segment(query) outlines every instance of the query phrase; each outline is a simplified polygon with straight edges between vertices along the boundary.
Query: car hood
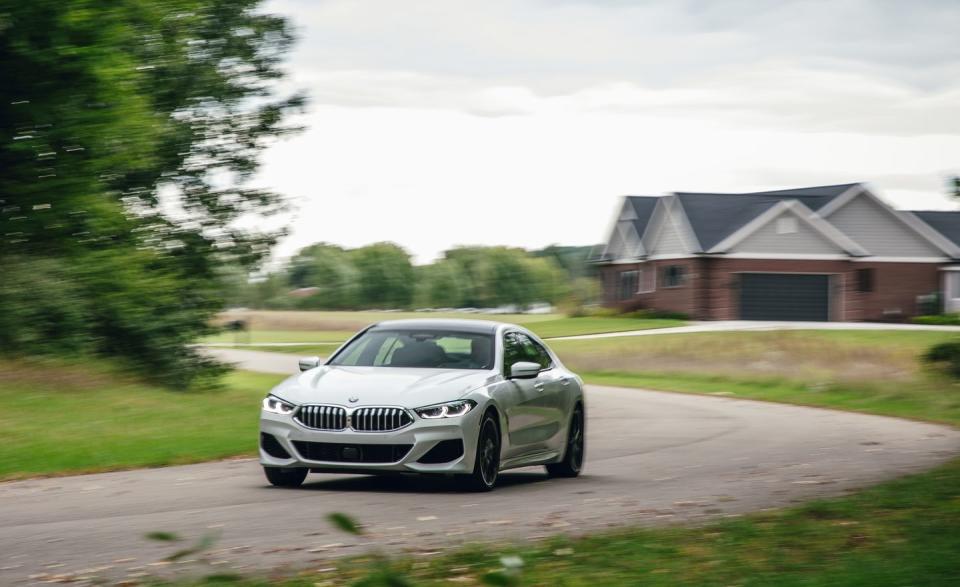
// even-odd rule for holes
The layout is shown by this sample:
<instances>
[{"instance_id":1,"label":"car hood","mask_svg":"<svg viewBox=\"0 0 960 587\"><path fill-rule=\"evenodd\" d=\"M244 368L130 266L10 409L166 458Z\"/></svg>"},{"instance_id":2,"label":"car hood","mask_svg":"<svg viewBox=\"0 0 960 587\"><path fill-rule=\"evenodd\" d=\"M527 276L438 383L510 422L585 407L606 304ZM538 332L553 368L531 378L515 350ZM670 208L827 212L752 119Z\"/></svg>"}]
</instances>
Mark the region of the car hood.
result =
<instances>
[{"instance_id":1,"label":"car hood","mask_svg":"<svg viewBox=\"0 0 960 587\"><path fill-rule=\"evenodd\" d=\"M296 404L325 403L349 406L397 406L413 408L459 399L472 390L496 380L496 373L484 370L462 370L419 368L369 367L323 366L291 377L272 390L272 394Z\"/></svg>"}]
</instances>

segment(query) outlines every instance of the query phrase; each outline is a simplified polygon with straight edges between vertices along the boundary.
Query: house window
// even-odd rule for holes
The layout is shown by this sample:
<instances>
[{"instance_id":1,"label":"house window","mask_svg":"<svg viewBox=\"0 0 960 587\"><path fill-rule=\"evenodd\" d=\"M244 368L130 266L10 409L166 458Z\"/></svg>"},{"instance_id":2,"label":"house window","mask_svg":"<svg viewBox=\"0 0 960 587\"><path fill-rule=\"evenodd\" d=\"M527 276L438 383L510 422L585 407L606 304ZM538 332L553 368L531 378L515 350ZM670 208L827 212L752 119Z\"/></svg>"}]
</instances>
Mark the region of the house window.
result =
<instances>
[{"instance_id":1,"label":"house window","mask_svg":"<svg viewBox=\"0 0 960 587\"><path fill-rule=\"evenodd\" d=\"M625 271L620 273L617 294L618 292L618 300L628 300L634 296L638 289L638 271L635 270L631 271Z\"/></svg>"},{"instance_id":2,"label":"house window","mask_svg":"<svg viewBox=\"0 0 960 587\"><path fill-rule=\"evenodd\" d=\"M669 265L664 267L662 273L662 287L680 287L686 282L686 267L682 265Z\"/></svg>"},{"instance_id":3,"label":"house window","mask_svg":"<svg viewBox=\"0 0 960 587\"><path fill-rule=\"evenodd\" d=\"M870 268L857 270L857 291L864 293L872 292L874 289L874 269Z\"/></svg>"},{"instance_id":4,"label":"house window","mask_svg":"<svg viewBox=\"0 0 960 587\"><path fill-rule=\"evenodd\" d=\"M960 271L949 271L947 274L947 290L946 297L955 300L960 299Z\"/></svg>"},{"instance_id":5,"label":"house window","mask_svg":"<svg viewBox=\"0 0 960 587\"><path fill-rule=\"evenodd\" d=\"M639 271L639 288L637 292L641 294L655 291L656 287L656 268L647 268L649 269Z\"/></svg>"},{"instance_id":6,"label":"house window","mask_svg":"<svg viewBox=\"0 0 960 587\"><path fill-rule=\"evenodd\" d=\"M797 218L790 216L782 217L777 220L777 234L783 235L788 234L792 234L797 232Z\"/></svg>"}]
</instances>

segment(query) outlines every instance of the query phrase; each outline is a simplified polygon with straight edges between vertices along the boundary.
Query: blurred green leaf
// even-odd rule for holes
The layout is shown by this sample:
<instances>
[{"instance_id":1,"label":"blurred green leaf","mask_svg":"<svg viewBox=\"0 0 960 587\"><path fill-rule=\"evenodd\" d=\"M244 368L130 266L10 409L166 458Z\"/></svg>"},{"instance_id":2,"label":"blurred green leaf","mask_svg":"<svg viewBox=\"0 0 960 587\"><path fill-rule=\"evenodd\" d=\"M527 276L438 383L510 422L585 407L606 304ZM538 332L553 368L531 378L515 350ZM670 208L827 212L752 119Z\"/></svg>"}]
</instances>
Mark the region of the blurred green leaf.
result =
<instances>
[{"instance_id":1,"label":"blurred green leaf","mask_svg":"<svg viewBox=\"0 0 960 587\"><path fill-rule=\"evenodd\" d=\"M347 515L339 512L329 513L327 517L328 521L340 530L353 535L362 535L362 530L357 522Z\"/></svg>"},{"instance_id":2,"label":"blurred green leaf","mask_svg":"<svg viewBox=\"0 0 960 587\"><path fill-rule=\"evenodd\" d=\"M488 573L481 577L481 582L486 585L497 587L510 587L517 584L516 578L501 571L494 572Z\"/></svg>"},{"instance_id":3,"label":"blurred green leaf","mask_svg":"<svg viewBox=\"0 0 960 587\"><path fill-rule=\"evenodd\" d=\"M158 541L178 541L182 539L179 536L171 532L161 531L146 533L145 537L148 539Z\"/></svg>"},{"instance_id":4,"label":"blurred green leaf","mask_svg":"<svg viewBox=\"0 0 960 587\"><path fill-rule=\"evenodd\" d=\"M164 560L170 562L182 559L186 557L201 553L211 548L219 539L219 534L208 534L203 536L192 546L188 548L180 550L165 558Z\"/></svg>"}]
</instances>

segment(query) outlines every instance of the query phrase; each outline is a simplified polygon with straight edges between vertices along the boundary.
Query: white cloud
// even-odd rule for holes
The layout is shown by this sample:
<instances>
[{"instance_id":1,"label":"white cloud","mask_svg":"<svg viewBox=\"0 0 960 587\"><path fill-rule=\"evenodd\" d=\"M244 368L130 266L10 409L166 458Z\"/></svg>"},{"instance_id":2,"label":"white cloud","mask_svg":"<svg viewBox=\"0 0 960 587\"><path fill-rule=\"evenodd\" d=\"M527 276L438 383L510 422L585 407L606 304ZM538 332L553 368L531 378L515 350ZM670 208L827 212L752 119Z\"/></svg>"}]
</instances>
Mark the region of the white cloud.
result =
<instances>
[{"instance_id":1,"label":"white cloud","mask_svg":"<svg viewBox=\"0 0 960 587\"><path fill-rule=\"evenodd\" d=\"M472 243L541 246L554 242L589 244L602 239L619 194L688 190L737 191L866 180L903 207L944 207L942 176L960 166L960 44L954 41L960 25L960 5L936 0L908 3L855 0L773 2L484 0L415 0L410 2L347 0L276 0L269 6L289 15L300 25L302 40L291 63L291 85L308 89L312 100L307 133L273 148L267 155L261 181L291 196L300 209L279 255L321 239L354 246L379 240L396 240L425 261L453 244Z\"/></svg>"}]
</instances>

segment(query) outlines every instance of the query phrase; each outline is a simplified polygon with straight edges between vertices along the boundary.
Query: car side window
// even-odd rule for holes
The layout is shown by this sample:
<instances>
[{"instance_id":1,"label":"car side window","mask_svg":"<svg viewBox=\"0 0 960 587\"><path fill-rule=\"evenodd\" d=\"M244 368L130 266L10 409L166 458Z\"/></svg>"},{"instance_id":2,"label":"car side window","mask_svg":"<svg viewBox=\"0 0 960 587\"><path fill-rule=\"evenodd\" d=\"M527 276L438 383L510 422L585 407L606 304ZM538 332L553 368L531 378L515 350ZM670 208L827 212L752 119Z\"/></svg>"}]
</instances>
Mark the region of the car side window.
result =
<instances>
[{"instance_id":1,"label":"car side window","mask_svg":"<svg viewBox=\"0 0 960 587\"><path fill-rule=\"evenodd\" d=\"M539 364L542 369L549 369L552 365L552 361L549 354L541 345L534 341L529 337L523 334L518 334L526 356L525 360Z\"/></svg>"},{"instance_id":2,"label":"car side window","mask_svg":"<svg viewBox=\"0 0 960 587\"><path fill-rule=\"evenodd\" d=\"M538 361L541 365L543 369L548 369L553 366L551 357L548 351L541 345L535 341L531 340L531 342L536 350L538 358Z\"/></svg>"},{"instance_id":3,"label":"car side window","mask_svg":"<svg viewBox=\"0 0 960 587\"><path fill-rule=\"evenodd\" d=\"M507 332L503 338L503 362L504 374L509 375L512 364L527 360L525 351L518 337L518 333L512 332Z\"/></svg>"}]
</instances>

